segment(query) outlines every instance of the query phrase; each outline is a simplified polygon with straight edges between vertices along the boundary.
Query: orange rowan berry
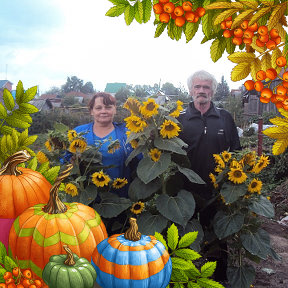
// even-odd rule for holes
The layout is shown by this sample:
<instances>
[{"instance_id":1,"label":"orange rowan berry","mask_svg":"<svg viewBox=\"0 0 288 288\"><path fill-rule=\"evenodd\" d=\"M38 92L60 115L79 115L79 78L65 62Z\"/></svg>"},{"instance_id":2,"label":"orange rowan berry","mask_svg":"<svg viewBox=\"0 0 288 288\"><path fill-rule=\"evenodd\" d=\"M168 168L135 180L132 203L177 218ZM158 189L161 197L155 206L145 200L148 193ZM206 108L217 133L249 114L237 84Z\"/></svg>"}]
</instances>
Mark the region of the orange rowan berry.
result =
<instances>
[{"instance_id":1,"label":"orange rowan berry","mask_svg":"<svg viewBox=\"0 0 288 288\"><path fill-rule=\"evenodd\" d=\"M37 288L37 286L33 284L32 284L27 287L29 288Z\"/></svg>"},{"instance_id":2,"label":"orange rowan berry","mask_svg":"<svg viewBox=\"0 0 288 288\"><path fill-rule=\"evenodd\" d=\"M248 20L244 20L240 25L242 29L246 30L248 27Z\"/></svg>"},{"instance_id":3,"label":"orange rowan berry","mask_svg":"<svg viewBox=\"0 0 288 288\"><path fill-rule=\"evenodd\" d=\"M279 67L284 67L286 65L287 61L285 57L283 56L281 56L277 58L276 61L276 65Z\"/></svg>"},{"instance_id":4,"label":"orange rowan berry","mask_svg":"<svg viewBox=\"0 0 288 288\"><path fill-rule=\"evenodd\" d=\"M20 271L19 267L14 267L12 271L13 276L17 277L19 275L19 271Z\"/></svg>"},{"instance_id":5,"label":"orange rowan berry","mask_svg":"<svg viewBox=\"0 0 288 288\"><path fill-rule=\"evenodd\" d=\"M8 271L6 271L3 275L3 279L6 280L13 278L12 277L12 273Z\"/></svg>"},{"instance_id":6,"label":"orange rowan berry","mask_svg":"<svg viewBox=\"0 0 288 288\"><path fill-rule=\"evenodd\" d=\"M164 10L164 12L171 14L174 10L175 9L175 5L171 2L167 2L169 3L164 4L163 8Z\"/></svg>"},{"instance_id":7,"label":"orange rowan berry","mask_svg":"<svg viewBox=\"0 0 288 288\"><path fill-rule=\"evenodd\" d=\"M269 41L269 37L268 34L264 34L266 35L259 35L258 38L261 42L265 43Z\"/></svg>"},{"instance_id":8,"label":"orange rowan berry","mask_svg":"<svg viewBox=\"0 0 288 288\"><path fill-rule=\"evenodd\" d=\"M261 26L259 26L257 31L259 31L257 32L261 35L267 35L268 31L268 27L263 25Z\"/></svg>"},{"instance_id":9,"label":"orange rowan berry","mask_svg":"<svg viewBox=\"0 0 288 288\"><path fill-rule=\"evenodd\" d=\"M272 90L268 88L264 88L261 92L261 97L265 98L269 98L269 99L271 98L273 94Z\"/></svg>"},{"instance_id":10,"label":"orange rowan berry","mask_svg":"<svg viewBox=\"0 0 288 288\"><path fill-rule=\"evenodd\" d=\"M4 283L0 283L0 288L7 288L7 285Z\"/></svg>"},{"instance_id":11,"label":"orange rowan berry","mask_svg":"<svg viewBox=\"0 0 288 288\"><path fill-rule=\"evenodd\" d=\"M287 71L285 72L284 72L282 77L285 82L287 82L288 80L288 71Z\"/></svg>"},{"instance_id":12,"label":"orange rowan berry","mask_svg":"<svg viewBox=\"0 0 288 288\"><path fill-rule=\"evenodd\" d=\"M236 28L233 33L235 37L242 37L243 35L243 30L240 28Z\"/></svg>"},{"instance_id":13,"label":"orange rowan berry","mask_svg":"<svg viewBox=\"0 0 288 288\"><path fill-rule=\"evenodd\" d=\"M256 81L254 85L254 89L259 92L260 92L264 89L264 85L261 81L257 80L259 81Z\"/></svg>"},{"instance_id":14,"label":"orange rowan berry","mask_svg":"<svg viewBox=\"0 0 288 288\"><path fill-rule=\"evenodd\" d=\"M256 74L256 79L261 81L265 79L266 79L266 75L265 71L261 70L259 70Z\"/></svg>"},{"instance_id":15,"label":"orange rowan berry","mask_svg":"<svg viewBox=\"0 0 288 288\"><path fill-rule=\"evenodd\" d=\"M277 45L280 44L281 40L281 37L279 36L277 37L270 39L274 41L275 41L275 42Z\"/></svg>"},{"instance_id":16,"label":"orange rowan berry","mask_svg":"<svg viewBox=\"0 0 288 288\"><path fill-rule=\"evenodd\" d=\"M260 99L260 103L261 102L265 104L268 104L270 102L270 98L262 97L260 95L259 101Z\"/></svg>"},{"instance_id":17,"label":"orange rowan berry","mask_svg":"<svg viewBox=\"0 0 288 288\"><path fill-rule=\"evenodd\" d=\"M282 104L286 106L287 104L288 106L288 98L286 97L282 102Z\"/></svg>"},{"instance_id":18,"label":"orange rowan berry","mask_svg":"<svg viewBox=\"0 0 288 288\"><path fill-rule=\"evenodd\" d=\"M177 16L175 20L175 25L179 27L181 27L185 24L186 20L185 17L181 16Z\"/></svg>"},{"instance_id":19,"label":"orange rowan berry","mask_svg":"<svg viewBox=\"0 0 288 288\"><path fill-rule=\"evenodd\" d=\"M37 280L34 281L34 285L35 284L37 288L42 287L42 282L41 281L37 279Z\"/></svg>"},{"instance_id":20,"label":"orange rowan berry","mask_svg":"<svg viewBox=\"0 0 288 288\"><path fill-rule=\"evenodd\" d=\"M248 29L246 29L243 34L244 37L247 38L252 38L254 36L254 32Z\"/></svg>"},{"instance_id":21,"label":"orange rowan berry","mask_svg":"<svg viewBox=\"0 0 288 288\"><path fill-rule=\"evenodd\" d=\"M195 12L199 17L203 17L204 16L206 12L205 8L201 7L198 7L195 11Z\"/></svg>"},{"instance_id":22,"label":"orange rowan berry","mask_svg":"<svg viewBox=\"0 0 288 288\"><path fill-rule=\"evenodd\" d=\"M11 283L14 283L15 281L12 277L7 279L6 278L5 282L7 285Z\"/></svg>"},{"instance_id":23,"label":"orange rowan berry","mask_svg":"<svg viewBox=\"0 0 288 288\"><path fill-rule=\"evenodd\" d=\"M28 288L30 286L31 282L29 279L25 279L22 281L22 285L26 288Z\"/></svg>"},{"instance_id":24,"label":"orange rowan berry","mask_svg":"<svg viewBox=\"0 0 288 288\"><path fill-rule=\"evenodd\" d=\"M282 86L286 88L288 88L288 82L284 81L282 81Z\"/></svg>"},{"instance_id":25,"label":"orange rowan berry","mask_svg":"<svg viewBox=\"0 0 288 288\"><path fill-rule=\"evenodd\" d=\"M195 17L193 21L191 22L196 23L199 19L200 17L195 13Z\"/></svg>"},{"instance_id":26,"label":"orange rowan berry","mask_svg":"<svg viewBox=\"0 0 288 288\"><path fill-rule=\"evenodd\" d=\"M234 37L232 40L232 43L235 45L241 45L242 43L242 38L238 37Z\"/></svg>"},{"instance_id":27,"label":"orange rowan berry","mask_svg":"<svg viewBox=\"0 0 288 288\"><path fill-rule=\"evenodd\" d=\"M16 288L26 288L21 284L20 283L16 285Z\"/></svg>"},{"instance_id":28,"label":"orange rowan berry","mask_svg":"<svg viewBox=\"0 0 288 288\"><path fill-rule=\"evenodd\" d=\"M285 100L285 95L279 94L275 94L275 99L280 102L281 102Z\"/></svg>"},{"instance_id":29,"label":"orange rowan berry","mask_svg":"<svg viewBox=\"0 0 288 288\"><path fill-rule=\"evenodd\" d=\"M161 13L159 17L160 22L164 23L168 23L170 19L170 15L169 14L164 12L165 13Z\"/></svg>"},{"instance_id":30,"label":"orange rowan berry","mask_svg":"<svg viewBox=\"0 0 288 288\"><path fill-rule=\"evenodd\" d=\"M233 21L231 20L226 20L225 25L226 23L226 28L230 29L232 25ZM231 17L231 19L232 19L232 18Z\"/></svg>"},{"instance_id":31,"label":"orange rowan berry","mask_svg":"<svg viewBox=\"0 0 288 288\"><path fill-rule=\"evenodd\" d=\"M229 16L229 17L225 19L225 21L229 21L232 20L232 16Z\"/></svg>"},{"instance_id":32,"label":"orange rowan berry","mask_svg":"<svg viewBox=\"0 0 288 288\"><path fill-rule=\"evenodd\" d=\"M256 39L256 45L259 47L264 47L265 45L266 44L258 39Z\"/></svg>"},{"instance_id":33,"label":"orange rowan berry","mask_svg":"<svg viewBox=\"0 0 288 288\"><path fill-rule=\"evenodd\" d=\"M174 12L173 11L170 15L171 18L175 20L177 16L176 16Z\"/></svg>"},{"instance_id":34,"label":"orange rowan berry","mask_svg":"<svg viewBox=\"0 0 288 288\"><path fill-rule=\"evenodd\" d=\"M274 80L277 76L278 73L277 72L274 68L270 68L266 70L266 77L270 79L270 80Z\"/></svg>"},{"instance_id":35,"label":"orange rowan berry","mask_svg":"<svg viewBox=\"0 0 288 288\"><path fill-rule=\"evenodd\" d=\"M226 22L224 21L223 20L220 24L221 29L225 30L227 27L226 26Z\"/></svg>"},{"instance_id":36,"label":"orange rowan berry","mask_svg":"<svg viewBox=\"0 0 288 288\"><path fill-rule=\"evenodd\" d=\"M273 94L271 98L270 99L271 102L275 104L276 103L279 101L276 99L276 95L278 94Z\"/></svg>"},{"instance_id":37,"label":"orange rowan berry","mask_svg":"<svg viewBox=\"0 0 288 288\"><path fill-rule=\"evenodd\" d=\"M233 36L233 32L230 30L227 29L223 31L223 36L226 38L231 38Z\"/></svg>"},{"instance_id":38,"label":"orange rowan berry","mask_svg":"<svg viewBox=\"0 0 288 288\"><path fill-rule=\"evenodd\" d=\"M249 80L245 81L244 85L247 90L249 91L254 89L254 81L252 80Z\"/></svg>"},{"instance_id":39,"label":"orange rowan berry","mask_svg":"<svg viewBox=\"0 0 288 288\"><path fill-rule=\"evenodd\" d=\"M278 109L283 108L283 106L282 102L278 102L276 103L275 104L276 108Z\"/></svg>"},{"instance_id":40,"label":"orange rowan berry","mask_svg":"<svg viewBox=\"0 0 288 288\"><path fill-rule=\"evenodd\" d=\"M184 10L182 6L177 6L176 8L175 6L174 13L176 16L182 16L184 14Z\"/></svg>"},{"instance_id":41,"label":"orange rowan berry","mask_svg":"<svg viewBox=\"0 0 288 288\"><path fill-rule=\"evenodd\" d=\"M250 45L252 43L252 39L250 38L248 38L244 37L243 39L243 43Z\"/></svg>"},{"instance_id":42,"label":"orange rowan berry","mask_svg":"<svg viewBox=\"0 0 288 288\"><path fill-rule=\"evenodd\" d=\"M16 284L14 283L9 283L7 286L7 288L16 288Z\"/></svg>"},{"instance_id":43,"label":"orange rowan berry","mask_svg":"<svg viewBox=\"0 0 288 288\"><path fill-rule=\"evenodd\" d=\"M32 274L31 270L27 269L22 272L23 276L27 279L31 279L32 275Z\"/></svg>"},{"instance_id":44,"label":"orange rowan berry","mask_svg":"<svg viewBox=\"0 0 288 288\"><path fill-rule=\"evenodd\" d=\"M286 105L282 104L282 108L287 111L288 109L288 105Z\"/></svg>"},{"instance_id":45,"label":"orange rowan berry","mask_svg":"<svg viewBox=\"0 0 288 288\"><path fill-rule=\"evenodd\" d=\"M274 50L276 48L277 44L274 42L276 41L270 40L266 43L266 47L271 50Z\"/></svg>"},{"instance_id":46,"label":"orange rowan berry","mask_svg":"<svg viewBox=\"0 0 288 288\"><path fill-rule=\"evenodd\" d=\"M184 11L189 12L193 11L192 10L192 3L189 1L184 1L182 5L182 6L184 10Z\"/></svg>"},{"instance_id":47,"label":"orange rowan berry","mask_svg":"<svg viewBox=\"0 0 288 288\"><path fill-rule=\"evenodd\" d=\"M277 87L277 94L279 95L281 95L285 96L287 92L287 89L283 86L281 85Z\"/></svg>"},{"instance_id":48,"label":"orange rowan berry","mask_svg":"<svg viewBox=\"0 0 288 288\"><path fill-rule=\"evenodd\" d=\"M270 30L269 33L271 38L275 38L279 36L279 31L276 29L274 28Z\"/></svg>"},{"instance_id":49,"label":"orange rowan berry","mask_svg":"<svg viewBox=\"0 0 288 288\"><path fill-rule=\"evenodd\" d=\"M256 32L258 28L258 25L255 21L255 23L249 26L248 27L249 30L253 32Z\"/></svg>"},{"instance_id":50,"label":"orange rowan berry","mask_svg":"<svg viewBox=\"0 0 288 288\"><path fill-rule=\"evenodd\" d=\"M193 12L186 12L185 15L185 19L189 22L193 22L195 18L195 13Z\"/></svg>"},{"instance_id":51,"label":"orange rowan berry","mask_svg":"<svg viewBox=\"0 0 288 288\"><path fill-rule=\"evenodd\" d=\"M159 14L163 13L163 5L159 3L153 5L153 9L155 14Z\"/></svg>"},{"instance_id":52,"label":"orange rowan berry","mask_svg":"<svg viewBox=\"0 0 288 288\"><path fill-rule=\"evenodd\" d=\"M164 4L170 2L170 0L159 0L159 3Z\"/></svg>"}]
</instances>

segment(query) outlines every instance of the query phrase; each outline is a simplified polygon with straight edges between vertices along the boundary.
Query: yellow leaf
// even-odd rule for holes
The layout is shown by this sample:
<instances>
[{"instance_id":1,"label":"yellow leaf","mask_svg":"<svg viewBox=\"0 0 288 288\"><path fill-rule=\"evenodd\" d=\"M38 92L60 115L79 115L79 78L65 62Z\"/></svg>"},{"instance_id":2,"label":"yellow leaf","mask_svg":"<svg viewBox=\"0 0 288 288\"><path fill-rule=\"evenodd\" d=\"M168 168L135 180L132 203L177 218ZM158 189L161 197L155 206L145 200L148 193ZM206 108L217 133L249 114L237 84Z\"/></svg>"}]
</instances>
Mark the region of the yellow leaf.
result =
<instances>
[{"instance_id":1,"label":"yellow leaf","mask_svg":"<svg viewBox=\"0 0 288 288\"><path fill-rule=\"evenodd\" d=\"M224 9L231 8L231 3L227 2L216 2L205 6L204 8L207 10L215 9L219 9L226 8Z\"/></svg>"},{"instance_id":2,"label":"yellow leaf","mask_svg":"<svg viewBox=\"0 0 288 288\"><path fill-rule=\"evenodd\" d=\"M268 21L268 30L270 30L275 27L275 26L279 21L284 14L286 10L287 6L287 2L280 4L276 6L275 7L272 12L270 17Z\"/></svg>"},{"instance_id":3,"label":"yellow leaf","mask_svg":"<svg viewBox=\"0 0 288 288\"><path fill-rule=\"evenodd\" d=\"M256 22L263 16L269 12L270 12L271 8L272 7L265 7L260 9L253 15L253 16L250 20L248 24L249 26L255 23Z\"/></svg>"},{"instance_id":4,"label":"yellow leaf","mask_svg":"<svg viewBox=\"0 0 288 288\"><path fill-rule=\"evenodd\" d=\"M268 120L270 121L270 122L275 125L282 126L287 126L288 128L288 119L280 117L276 117Z\"/></svg>"},{"instance_id":5,"label":"yellow leaf","mask_svg":"<svg viewBox=\"0 0 288 288\"><path fill-rule=\"evenodd\" d=\"M250 71L250 63L244 62L237 65L232 69L231 76L231 80L233 81L237 81L241 80L245 78L249 75Z\"/></svg>"},{"instance_id":6,"label":"yellow leaf","mask_svg":"<svg viewBox=\"0 0 288 288\"><path fill-rule=\"evenodd\" d=\"M255 9L257 8L259 3L258 2L257 0L239 0L239 2L243 3L245 5L250 8Z\"/></svg>"},{"instance_id":7,"label":"yellow leaf","mask_svg":"<svg viewBox=\"0 0 288 288\"><path fill-rule=\"evenodd\" d=\"M252 9L248 9L235 17L235 19L233 21L231 28L231 29L235 29L237 27L245 20L251 16L254 12L254 10Z\"/></svg>"},{"instance_id":8,"label":"yellow leaf","mask_svg":"<svg viewBox=\"0 0 288 288\"><path fill-rule=\"evenodd\" d=\"M267 69L271 68L271 55L267 52L262 56L261 61L261 66L262 70L266 71Z\"/></svg>"},{"instance_id":9,"label":"yellow leaf","mask_svg":"<svg viewBox=\"0 0 288 288\"><path fill-rule=\"evenodd\" d=\"M275 139L288 139L288 127L284 126L279 126L281 127L270 127L263 130L263 134L264 134L269 137Z\"/></svg>"},{"instance_id":10,"label":"yellow leaf","mask_svg":"<svg viewBox=\"0 0 288 288\"><path fill-rule=\"evenodd\" d=\"M287 33L286 31L280 23L277 23L274 28L278 30L279 34L280 38L281 36L281 41L284 42L285 42L286 37Z\"/></svg>"},{"instance_id":11,"label":"yellow leaf","mask_svg":"<svg viewBox=\"0 0 288 288\"><path fill-rule=\"evenodd\" d=\"M271 56L271 60L272 68L274 68L274 69L278 67L276 63L277 58L279 58L282 54L279 48L277 46L273 51Z\"/></svg>"},{"instance_id":12,"label":"yellow leaf","mask_svg":"<svg viewBox=\"0 0 288 288\"><path fill-rule=\"evenodd\" d=\"M231 8L239 9L243 9L244 7L245 6L241 3L237 2L232 2L231 4Z\"/></svg>"},{"instance_id":13,"label":"yellow leaf","mask_svg":"<svg viewBox=\"0 0 288 288\"><path fill-rule=\"evenodd\" d=\"M275 142L272 148L272 153L275 155L279 155L285 152L286 149L288 145L288 138L285 139L279 140L278 140Z\"/></svg>"},{"instance_id":14,"label":"yellow leaf","mask_svg":"<svg viewBox=\"0 0 288 288\"><path fill-rule=\"evenodd\" d=\"M279 109L280 114L286 118L288 118L288 111L285 110L281 108L282 109Z\"/></svg>"},{"instance_id":15,"label":"yellow leaf","mask_svg":"<svg viewBox=\"0 0 288 288\"><path fill-rule=\"evenodd\" d=\"M217 16L214 21L214 25L217 25L221 23L222 21L231 16L237 12L238 12L238 9L229 9L224 11L218 15Z\"/></svg>"},{"instance_id":16,"label":"yellow leaf","mask_svg":"<svg viewBox=\"0 0 288 288\"><path fill-rule=\"evenodd\" d=\"M257 57L251 64L251 75L254 81L257 81L256 74L260 69L261 71L261 62Z\"/></svg>"},{"instance_id":17,"label":"yellow leaf","mask_svg":"<svg viewBox=\"0 0 288 288\"><path fill-rule=\"evenodd\" d=\"M256 44L256 39L259 38L255 35L256 36L253 36L251 45L250 46L255 50L260 53L261 53L265 52L266 48L266 46L262 47L260 47L257 45Z\"/></svg>"},{"instance_id":18,"label":"yellow leaf","mask_svg":"<svg viewBox=\"0 0 288 288\"><path fill-rule=\"evenodd\" d=\"M227 57L231 62L239 64L239 63L246 62L253 62L255 58L255 54L254 53L240 52L235 52Z\"/></svg>"},{"instance_id":19,"label":"yellow leaf","mask_svg":"<svg viewBox=\"0 0 288 288\"><path fill-rule=\"evenodd\" d=\"M273 6L274 4L274 0L260 0L260 2L267 6Z\"/></svg>"}]
</instances>

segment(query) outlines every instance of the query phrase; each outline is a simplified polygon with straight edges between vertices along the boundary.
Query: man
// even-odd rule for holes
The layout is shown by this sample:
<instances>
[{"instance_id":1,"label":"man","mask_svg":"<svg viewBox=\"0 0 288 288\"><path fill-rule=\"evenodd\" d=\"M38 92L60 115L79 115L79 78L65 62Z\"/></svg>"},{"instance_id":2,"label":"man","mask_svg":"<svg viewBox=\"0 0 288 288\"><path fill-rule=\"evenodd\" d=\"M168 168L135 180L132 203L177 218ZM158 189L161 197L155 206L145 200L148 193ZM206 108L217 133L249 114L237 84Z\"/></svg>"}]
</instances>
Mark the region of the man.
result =
<instances>
[{"instance_id":1,"label":"man","mask_svg":"<svg viewBox=\"0 0 288 288\"><path fill-rule=\"evenodd\" d=\"M216 108L212 101L212 99L217 87L217 82L213 75L203 70L195 73L189 77L187 81L189 93L192 97L192 101L184 112L180 115L178 119L182 125L182 131L180 134L181 139L188 144L187 154L191 164L191 169L197 173L207 184L185 183L187 189L193 193L196 203L196 213L199 213L201 223L203 227L204 231L212 231L212 221L217 209L216 201L212 202L213 194L213 186L209 177L209 173L214 172L215 164L213 154L218 154L226 150L231 151L240 150L241 148L236 126L230 113L223 109ZM218 252L217 268L215 274L215 280L220 281L226 279L227 257L227 253ZM218 243L218 247L226 248L226 246Z\"/></svg>"}]
</instances>

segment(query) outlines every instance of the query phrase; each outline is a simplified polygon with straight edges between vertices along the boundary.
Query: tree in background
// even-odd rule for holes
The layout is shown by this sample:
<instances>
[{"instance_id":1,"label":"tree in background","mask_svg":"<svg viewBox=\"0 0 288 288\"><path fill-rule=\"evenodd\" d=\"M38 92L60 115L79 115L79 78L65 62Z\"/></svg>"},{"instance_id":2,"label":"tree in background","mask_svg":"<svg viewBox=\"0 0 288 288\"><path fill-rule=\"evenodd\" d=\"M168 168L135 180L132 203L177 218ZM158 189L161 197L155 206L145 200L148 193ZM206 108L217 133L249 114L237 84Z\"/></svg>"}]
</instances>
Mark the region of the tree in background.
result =
<instances>
[{"instance_id":1,"label":"tree in background","mask_svg":"<svg viewBox=\"0 0 288 288\"><path fill-rule=\"evenodd\" d=\"M91 81L87 82L83 85L84 86L80 88L80 91L85 94L94 93L95 91L95 90Z\"/></svg>"},{"instance_id":2,"label":"tree in background","mask_svg":"<svg viewBox=\"0 0 288 288\"><path fill-rule=\"evenodd\" d=\"M171 83L167 82L163 84L161 88L162 91L167 95L178 95L179 90Z\"/></svg>"},{"instance_id":3,"label":"tree in background","mask_svg":"<svg viewBox=\"0 0 288 288\"><path fill-rule=\"evenodd\" d=\"M244 122L244 119L243 114L244 110L242 101L242 97L232 96L228 96L226 101L224 103L224 109L225 109L230 112L232 116L234 119L235 123L237 126L242 127Z\"/></svg>"},{"instance_id":4,"label":"tree in background","mask_svg":"<svg viewBox=\"0 0 288 288\"><path fill-rule=\"evenodd\" d=\"M224 81L224 76L221 77L221 82L218 83L216 91L214 96L214 100L216 101L220 101L225 100L229 97L230 93L230 89L226 81L225 79Z\"/></svg>"},{"instance_id":5,"label":"tree in background","mask_svg":"<svg viewBox=\"0 0 288 288\"><path fill-rule=\"evenodd\" d=\"M67 78L66 84L62 85L61 90L65 93L67 93L73 91L80 92L82 87L83 87L83 80L82 80L75 76L70 77L72 78L68 77Z\"/></svg>"},{"instance_id":6,"label":"tree in background","mask_svg":"<svg viewBox=\"0 0 288 288\"><path fill-rule=\"evenodd\" d=\"M59 87L53 86L48 90L44 92L46 93L44 94L61 94L61 89Z\"/></svg>"}]
</instances>

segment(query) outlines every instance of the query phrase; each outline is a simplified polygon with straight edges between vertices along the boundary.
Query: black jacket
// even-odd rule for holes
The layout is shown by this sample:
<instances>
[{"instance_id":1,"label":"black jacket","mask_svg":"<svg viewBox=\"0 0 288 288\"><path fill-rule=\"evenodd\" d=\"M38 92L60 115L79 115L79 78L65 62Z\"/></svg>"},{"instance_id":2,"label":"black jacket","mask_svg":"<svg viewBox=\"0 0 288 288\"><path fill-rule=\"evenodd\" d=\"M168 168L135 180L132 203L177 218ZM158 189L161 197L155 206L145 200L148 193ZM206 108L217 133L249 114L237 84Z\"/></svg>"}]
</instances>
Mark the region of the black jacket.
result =
<instances>
[{"instance_id":1,"label":"black jacket","mask_svg":"<svg viewBox=\"0 0 288 288\"><path fill-rule=\"evenodd\" d=\"M180 134L181 139L188 144L187 152L191 165L191 169L197 173L206 183L210 183L209 173L214 171L215 164L213 154L218 154L226 150L233 151L241 149L240 143L236 126L234 121L230 113L223 109L216 108L212 102L208 111L201 116L201 113L194 107L194 103L191 102L184 113L180 114L178 119L182 125L182 130Z\"/></svg>"}]
</instances>

